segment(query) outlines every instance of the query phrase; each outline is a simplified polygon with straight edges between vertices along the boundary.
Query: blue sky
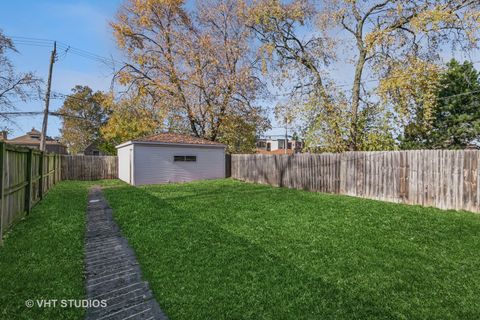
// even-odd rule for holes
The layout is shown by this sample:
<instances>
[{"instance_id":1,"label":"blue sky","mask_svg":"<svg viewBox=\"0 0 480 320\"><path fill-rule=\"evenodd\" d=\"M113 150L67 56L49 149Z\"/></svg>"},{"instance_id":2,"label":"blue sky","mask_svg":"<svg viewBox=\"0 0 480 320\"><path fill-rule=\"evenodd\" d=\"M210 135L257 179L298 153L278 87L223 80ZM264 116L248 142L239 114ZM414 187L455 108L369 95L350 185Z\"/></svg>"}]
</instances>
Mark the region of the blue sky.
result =
<instances>
[{"instance_id":1,"label":"blue sky","mask_svg":"<svg viewBox=\"0 0 480 320\"><path fill-rule=\"evenodd\" d=\"M0 27L5 35L15 37L24 37L56 40L74 47L91 52L104 57L122 57L117 48L107 21L112 20L123 0L87 0L77 1L71 0L55 1L24 0L20 1L3 1L0 13ZM51 91L66 94L77 84L90 86L93 90L108 90L111 83L111 71L105 65L77 55L70 51L65 54L65 49L58 49L59 59L54 66ZM32 71L46 81L48 73L48 66L52 47L21 44L17 41L16 46L19 52L8 54L17 70L23 72ZM42 116L24 116L15 118L16 125L7 124L12 131L8 137L15 137L24 134L33 127L40 129L42 125ZM41 99L24 103L20 102L16 105L19 111L43 111L44 103ZM61 120L50 115L47 135L56 137L60 135ZM57 110L62 105L62 100L53 99L50 105L50 110ZM281 134L285 130L274 127L268 134ZM5 127L7 123L1 123L0 127ZM43 89L47 86L45 82Z\"/></svg>"},{"instance_id":2,"label":"blue sky","mask_svg":"<svg viewBox=\"0 0 480 320\"><path fill-rule=\"evenodd\" d=\"M42 1L24 0L22 1L3 1L0 13L0 27L7 36L16 36L58 40L77 48L93 52L102 56L119 56L113 37L108 25L108 20L112 19L122 1L118 0L62 1ZM95 61L60 49L58 53L60 59L54 66L52 85L52 91L68 94L76 84L83 84L91 87L95 90L105 90L109 88L111 79L111 71L105 66ZM18 71L32 71L42 78L47 79L49 58L52 48L20 44L16 44L19 53L8 54ZM14 130L9 136L15 136L23 134L33 127L41 129L42 116L20 117L16 120L18 126L9 126ZM36 100L31 102L18 104L18 109L22 111L42 111L44 106L43 101ZM48 135L55 136L59 135L60 120L55 117L49 117ZM51 101L51 109L56 110L61 106L62 100L55 99Z\"/></svg>"},{"instance_id":3,"label":"blue sky","mask_svg":"<svg viewBox=\"0 0 480 320\"><path fill-rule=\"evenodd\" d=\"M24 0L20 1L3 1L0 13L0 27L7 36L36 38L56 40L68 45L106 57L112 56L117 58L121 56L116 47L111 30L108 25L108 21L112 19L123 0L81 0L45 1ZM108 90L111 84L112 72L108 67L98 62L78 55L71 51L65 53L65 45L58 50L59 61L55 62L52 85L52 91L66 94L70 93L71 88L78 84L90 86L93 90ZM9 55L18 71L34 71L37 75L46 80L51 47L28 45L17 43L17 48L20 52ZM42 116L17 117L16 126L8 125L12 130L10 136L17 136L25 133L33 127L41 129ZM340 83L351 83L353 69L351 65L340 63L329 67L330 74ZM478 51L468 56L453 52L448 48L442 53L443 61L449 60L453 55L460 60L465 59L479 61L480 57ZM43 111L44 104L42 100L36 100L26 103L19 103L17 106L20 111ZM49 117L48 136L58 136L61 124L59 119L55 117ZM62 100L56 99L51 101L51 110L56 110L62 105ZM283 134L283 129L278 128L270 131L266 134ZM275 102L266 103L271 109ZM477 69L480 64L476 63ZM277 126L273 121L272 125ZM369 77L368 73L365 78Z\"/></svg>"}]
</instances>

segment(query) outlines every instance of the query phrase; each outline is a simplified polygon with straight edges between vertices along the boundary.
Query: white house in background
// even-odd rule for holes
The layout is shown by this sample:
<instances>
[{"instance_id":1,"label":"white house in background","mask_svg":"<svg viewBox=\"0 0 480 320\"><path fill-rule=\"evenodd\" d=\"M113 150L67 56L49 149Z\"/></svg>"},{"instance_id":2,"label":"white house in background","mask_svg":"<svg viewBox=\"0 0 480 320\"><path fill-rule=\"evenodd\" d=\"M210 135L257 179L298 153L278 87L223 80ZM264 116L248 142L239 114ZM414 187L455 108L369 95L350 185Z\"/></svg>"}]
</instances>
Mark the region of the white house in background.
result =
<instances>
[{"instance_id":1,"label":"white house in background","mask_svg":"<svg viewBox=\"0 0 480 320\"><path fill-rule=\"evenodd\" d=\"M122 143L117 146L119 179L133 185L157 184L173 182L182 182L195 180L225 178L225 145L215 142L191 136L172 133L162 133Z\"/></svg>"},{"instance_id":2,"label":"white house in background","mask_svg":"<svg viewBox=\"0 0 480 320\"><path fill-rule=\"evenodd\" d=\"M297 153L301 151L303 147L303 142L294 140L292 136L288 135L286 140L284 135L269 135L256 140L257 153L270 154L284 154L285 152L285 145L287 145L287 151L286 153L289 154ZM285 142L287 141L287 144Z\"/></svg>"}]
</instances>

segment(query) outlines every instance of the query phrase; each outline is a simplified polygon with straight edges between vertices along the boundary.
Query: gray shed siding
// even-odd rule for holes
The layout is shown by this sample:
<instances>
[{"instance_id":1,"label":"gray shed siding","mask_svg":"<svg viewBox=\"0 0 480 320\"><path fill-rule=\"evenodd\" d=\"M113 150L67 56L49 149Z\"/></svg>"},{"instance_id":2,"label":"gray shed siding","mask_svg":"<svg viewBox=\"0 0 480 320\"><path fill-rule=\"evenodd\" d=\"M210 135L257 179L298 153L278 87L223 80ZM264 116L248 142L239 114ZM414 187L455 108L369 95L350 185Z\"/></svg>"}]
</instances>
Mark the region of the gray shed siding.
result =
<instances>
[{"instance_id":1,"label":"gray shed siding","mask_svg":"<svg viewBox=\"0 0 480 320\"><path fill-rule=\"evenodd\" d=\"M225 155L224 148L215 147L170 145L135 144L134 153L134 158L135 162L134 169L134 185L155 184L173 182L182 182L196 180L225 178ZM174 156L197 156L196 162L174 162Z\"/></svg>"},{"instance_id":2,"label":"gray shed siding","mask_svg":"<svg viewBox=\"0 0 480 320\"><path fill-rule=\"evenodd\" d=\"M187 145L135 143L122 147L118 148L119 170L119 179L135 185L157 184L173 182L183 182L195 180L225 178L225 148L221 146ZM174 156L196 156L196 161L174 161ZM133 147L132 155L130 158L130 151ZM129 172L133 175L130 180Z\"/></svg>"}]
</instances>

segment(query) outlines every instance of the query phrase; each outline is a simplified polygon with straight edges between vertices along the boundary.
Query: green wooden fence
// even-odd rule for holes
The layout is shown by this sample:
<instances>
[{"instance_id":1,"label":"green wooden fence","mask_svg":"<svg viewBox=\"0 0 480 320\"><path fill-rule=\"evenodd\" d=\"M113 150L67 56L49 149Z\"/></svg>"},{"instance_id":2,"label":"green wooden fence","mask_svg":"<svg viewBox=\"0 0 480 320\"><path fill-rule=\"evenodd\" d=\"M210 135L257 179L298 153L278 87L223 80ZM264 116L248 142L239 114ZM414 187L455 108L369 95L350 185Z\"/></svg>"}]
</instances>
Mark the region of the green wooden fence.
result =
<instances>
[{"instance_id":1,"label":"green wooden fence","mask_svg":"<svg viewBox=\"0 0 480 320\"><path fill-rule=\"evenodd\" d=\"M28 214L33 206L42 199L45 193L55 184L61 179L61 159L59 155L55 154L51 154L37 150L15 146L0 141L0 246L2 243L2 238L6 231L16 222Z\"/></svg>"}]
</instances>

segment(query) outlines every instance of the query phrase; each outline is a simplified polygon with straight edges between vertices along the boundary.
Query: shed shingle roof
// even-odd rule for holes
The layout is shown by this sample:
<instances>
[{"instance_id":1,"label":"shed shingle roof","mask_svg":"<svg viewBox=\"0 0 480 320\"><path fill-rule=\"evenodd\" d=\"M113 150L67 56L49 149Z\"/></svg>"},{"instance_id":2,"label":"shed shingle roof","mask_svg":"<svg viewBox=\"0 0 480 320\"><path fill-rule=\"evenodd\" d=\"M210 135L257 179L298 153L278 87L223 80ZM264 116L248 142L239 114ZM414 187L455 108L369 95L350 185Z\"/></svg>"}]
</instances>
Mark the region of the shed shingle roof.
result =
<instances>
[{"instance_id":1,"label":"shed shingle roof","mask_svg":"<svg viewBox=\"0 0 480 320\"><path fill-rule=\"evenodd\" d=\"M223 144L213 141L188 135L173 133L159 133L161 134L156 134L132 140L134 142L156 142L176 144L192 144L209 145L213 145L222 146Z\"/></svg>"}]
</instances>

